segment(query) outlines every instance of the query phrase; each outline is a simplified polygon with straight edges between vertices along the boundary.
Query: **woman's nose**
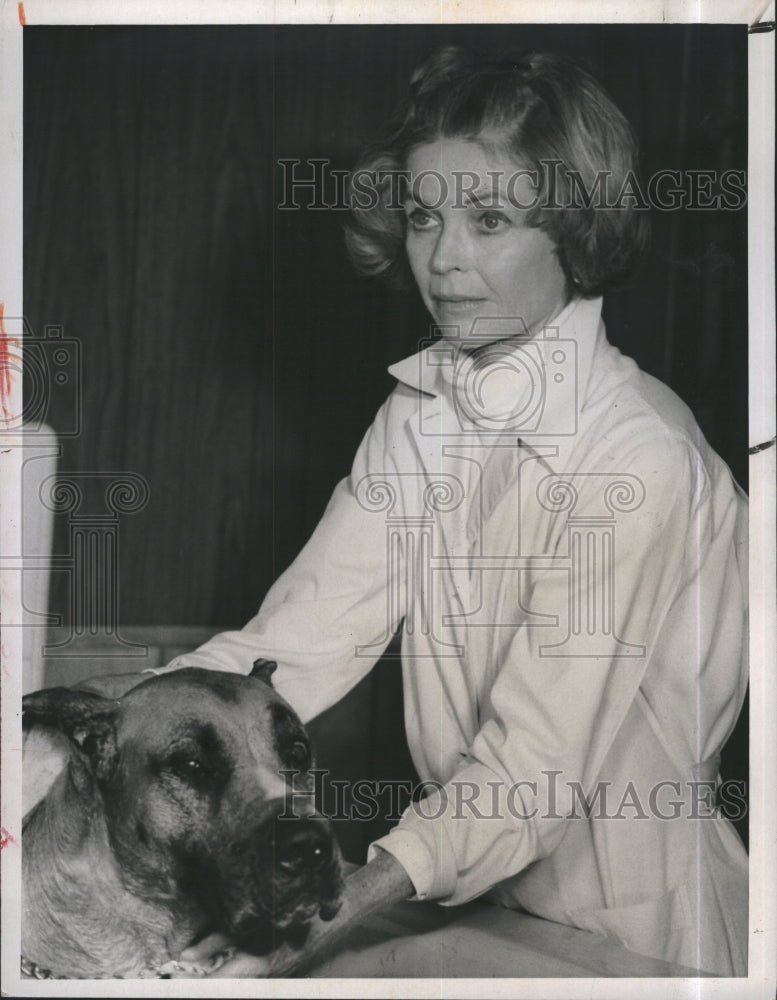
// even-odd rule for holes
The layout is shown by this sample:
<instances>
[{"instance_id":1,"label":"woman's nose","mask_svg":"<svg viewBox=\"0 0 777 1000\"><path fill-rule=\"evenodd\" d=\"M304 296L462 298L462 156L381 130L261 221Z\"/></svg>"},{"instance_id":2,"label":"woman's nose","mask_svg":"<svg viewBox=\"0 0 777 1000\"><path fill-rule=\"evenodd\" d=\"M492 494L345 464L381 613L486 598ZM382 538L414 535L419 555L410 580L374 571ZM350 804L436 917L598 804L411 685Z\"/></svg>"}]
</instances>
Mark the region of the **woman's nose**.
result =
<instances>
[{"instance_id":1,"label":"woman's nose","mask_svg":"<svg viewBox=\"0 0 777 1000\"><path fill-rule=\"evenodd\" d=\"M467 251L466 240L460 228L452 224L442 224L429 261L430 270L436 274L442 274L455 270L464 270L466 265Z\"/></svg>"}]
</instances>

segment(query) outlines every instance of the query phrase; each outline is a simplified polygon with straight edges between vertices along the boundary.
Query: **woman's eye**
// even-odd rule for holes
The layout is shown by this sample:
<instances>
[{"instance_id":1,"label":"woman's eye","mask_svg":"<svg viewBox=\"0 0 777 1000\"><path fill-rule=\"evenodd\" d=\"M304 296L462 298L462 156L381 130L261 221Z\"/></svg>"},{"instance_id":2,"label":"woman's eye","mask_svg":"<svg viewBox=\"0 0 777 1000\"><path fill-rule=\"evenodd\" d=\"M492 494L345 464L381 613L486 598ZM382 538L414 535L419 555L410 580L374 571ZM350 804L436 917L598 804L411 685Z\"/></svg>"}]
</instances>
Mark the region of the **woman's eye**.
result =
<instances>
[{"instance_id":1,"label":"woman's eye","mask_svg":"<svg viewBox=\"0 0 777 1000\"><path fill-rule=\"evenodd\" d=\"M508 224L507 219L499 213L493 212L484 212L478 217L478 222L482 230L490 233L499 231Z\"/></svg>"},{"instance_id":2,"label":"woman's eye","mask_svg":"<svg viewBox=\"0 0 777 1000\"><path fill-rule=\"evenodd\" d=\"M420 230L431 228L435 223L434 217L429 213L424 210L419 208L415 208L408 214L408 218L413 229Z\"/></svg>"}]
</instances>

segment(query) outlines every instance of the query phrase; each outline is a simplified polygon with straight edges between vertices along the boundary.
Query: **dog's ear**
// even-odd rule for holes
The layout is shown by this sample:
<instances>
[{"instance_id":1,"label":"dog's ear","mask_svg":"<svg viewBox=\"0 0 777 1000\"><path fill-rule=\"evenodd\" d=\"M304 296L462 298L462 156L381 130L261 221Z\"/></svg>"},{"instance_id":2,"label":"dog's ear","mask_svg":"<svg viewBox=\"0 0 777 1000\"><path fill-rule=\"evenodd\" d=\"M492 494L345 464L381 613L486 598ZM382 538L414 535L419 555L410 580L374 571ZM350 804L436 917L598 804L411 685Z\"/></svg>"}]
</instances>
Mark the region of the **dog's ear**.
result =
<instances>
[{"instance_id":1,"label":"dog's ear","mask_svg":"<svg viewBox=\"0 0 777 1000\"><path fill-rule=\"evenodd\" d=\"M23 727L27 728L36 723L58 729L65 733L81 754L81 759L87 763L92 774L99 780L106 780L111 776L117 759L117 747L115 722L120 703L91 692L59 687L42 690L23 696Z\"/></svg>"},{"instance_id":2,"label":"dog's ear","mask_svg":"<svg viewBox=\"0 0 777 1000\"><path fill-rule=\"evenodd\" d=\"M252 669L249 676L257 678L269 686L273 687L271 678L277 667L277 662L261 658L254 661Z\"/></svg>"}]
</instances>

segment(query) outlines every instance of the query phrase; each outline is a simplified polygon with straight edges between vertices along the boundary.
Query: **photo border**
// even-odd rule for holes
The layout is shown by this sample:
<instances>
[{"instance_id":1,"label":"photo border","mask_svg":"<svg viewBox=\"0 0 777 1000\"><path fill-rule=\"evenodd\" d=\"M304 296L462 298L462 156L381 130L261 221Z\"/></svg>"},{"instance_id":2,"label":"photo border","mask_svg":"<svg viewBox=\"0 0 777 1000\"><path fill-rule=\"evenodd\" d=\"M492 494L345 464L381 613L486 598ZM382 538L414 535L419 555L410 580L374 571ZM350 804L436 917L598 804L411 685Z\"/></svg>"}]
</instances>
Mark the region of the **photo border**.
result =
<instances>
[{"instance_id":1,"label":"photo border","mask_svg":"<svg viewBox=\"0 0 777 1000\"><path fill-rule=\"evenodd\" d=\"M264 6L239 0L156 3L101 0L29 0L25 3L5 3L0 10L0 179L0 297L6 317L23 315L22 301L22 37L24 24L107 24L500 23L736 23L749 25L748 217L751 676L750 723L750 943L748 979L708 978L669 979L329 980L152 980L48 981L22 980L19 973L20 911L22 629L6 627L2 636L2 932L2 988L5 996L306 996L509 997L614 997L762 997L774 996L777 895L774 834L777 824L777 711L775 623L775 493L774 110L774 3L755 2L649 2L627 5L614 0L504 3L483 1L468 3L323 0L281 0ZM0 458L2 481L1 552L20 552L22 438L5 440ZM21 572L2 570L2 621L11 626L21 624ZM21 413L21 382L10 385L9 412Z\"/></svg>"}]
</instances>

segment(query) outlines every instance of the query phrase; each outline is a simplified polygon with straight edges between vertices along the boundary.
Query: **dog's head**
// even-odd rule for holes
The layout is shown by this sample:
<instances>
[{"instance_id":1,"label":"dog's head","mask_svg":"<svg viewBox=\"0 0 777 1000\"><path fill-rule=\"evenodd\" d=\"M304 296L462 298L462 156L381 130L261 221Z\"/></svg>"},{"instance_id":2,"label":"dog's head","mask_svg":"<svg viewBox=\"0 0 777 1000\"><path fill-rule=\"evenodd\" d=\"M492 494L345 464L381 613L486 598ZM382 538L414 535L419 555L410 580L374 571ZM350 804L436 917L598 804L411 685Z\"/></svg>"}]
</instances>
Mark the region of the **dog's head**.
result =
<instances>
[{"instance_id":1,"label":"dog's head","mask_svg":"<svg viewBox=\"0 0 777 1000\"><path fill-rule=\"evenodd\" d=\"M296 714L271 686L273 664L259 660L250 676L190 668L150 678L115 702L83 690L53 688L24 697L24 725L35 722L60 727L75 747L68 780L89 809L97 804L104 813L110 843L127 888L145 898L168 902L173 907L195 900L210 926L228 932L242 947L259 953L277 946L281 938L302 941L309 922L317 914L328 920L337 912L342 885L339 850L327 820L315 811L311 770L314 763L310 742Z\"/></svg>"}]
</instances>

